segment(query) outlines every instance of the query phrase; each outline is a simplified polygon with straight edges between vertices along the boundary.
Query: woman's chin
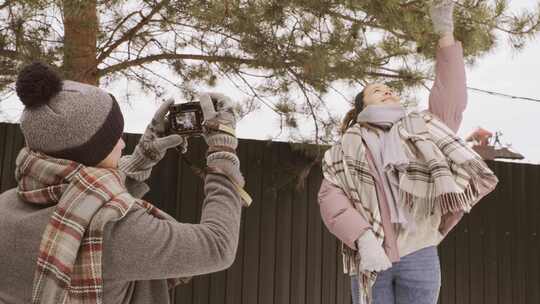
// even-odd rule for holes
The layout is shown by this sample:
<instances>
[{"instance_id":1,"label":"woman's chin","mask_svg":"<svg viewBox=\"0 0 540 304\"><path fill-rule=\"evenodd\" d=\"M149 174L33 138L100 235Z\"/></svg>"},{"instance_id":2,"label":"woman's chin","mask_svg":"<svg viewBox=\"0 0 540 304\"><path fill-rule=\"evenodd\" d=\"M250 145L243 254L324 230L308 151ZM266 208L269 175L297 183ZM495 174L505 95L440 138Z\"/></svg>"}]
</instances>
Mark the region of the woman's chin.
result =
<instances>
[{"instance_id":1,"label":"woman's chin","mask_svg":"<svg viewBox=\"0 0 540 304\"><path fill-rule=\"evenodd\" d=\"M387 100L389 101L384 101L377 104L377 105L382 106L397 106L401 104L399 100L397 101L391 100L393 101Z\"/></svg>"}]
</instances>

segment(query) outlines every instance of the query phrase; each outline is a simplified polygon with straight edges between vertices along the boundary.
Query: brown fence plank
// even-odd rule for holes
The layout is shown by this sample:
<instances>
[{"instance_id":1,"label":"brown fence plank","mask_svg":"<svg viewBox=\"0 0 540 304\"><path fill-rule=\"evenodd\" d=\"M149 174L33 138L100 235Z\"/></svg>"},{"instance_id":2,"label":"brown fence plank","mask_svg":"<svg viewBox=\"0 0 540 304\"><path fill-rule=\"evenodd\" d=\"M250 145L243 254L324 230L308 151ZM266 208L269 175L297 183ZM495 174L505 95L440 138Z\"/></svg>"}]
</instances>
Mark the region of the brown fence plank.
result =
<instances>
[{"instance_id":1,"label":"brown fence plank","mask_svg":"<svg viewBox=\"0 0 540 304\"><path fill-rule=\"evenodd\" d=\"M218 303L222 304L225 303L226 295L227 274L226 271L221 271L210 275L210 282L209 299L209 303Z\"/></svg>"},{"instance_id":2,"label":"brown fence plank","mask_svg":"<svg viewBox=\"0 0 540 304\"><path fill-rule=\"evenodd\" d=\"M201 202L198 196L197 185L200 182L194 174L189 166L184 163L180 165L181 170L178 181L177 188L177 200L179 199L181 205L177 209L177 218L180 222L191 223L195 223L200 216L198 212ZM181 285L175 289L175 297L176 303L194 303L195 297L195 281L200 278L194 278L189 284ZM190 140L190 145L186 157L191 162L196 164L202 152L199 145Z\"/></svg>"},{"instance_id":3,"label":"brown fence plank","mask_svg":"<svg viewBox=\"0 0 540 304\"><path fill-rule=\"evenodd\" d=\"M12 188L17 186L17 183L15 177L16 159L20 151L23 147L25 143L24 137L20 128L18 125L14 124L13 126L15 135L14 140L14 148L13 152L11 156L11 165L12 165L9 171L11 175L11 177L8 181L7 188Z\"/></svg>"},{"instance_id":4,"label":"brown fence plank","mask_svg":"<svg viewBox=\"0 0 540 304\"><path fill-rule=\"evenodd\" d=\"M132 134L124 133L122 137L126 145L124 149L122 154L125 155L127 155L132 154L135 147L139 140L141 135L139 134Z\"/></svg>"},{"instance_id":5,"label":"brown fence plank","mask_svg":"<svg viewBox=\"0 0 540 304\"><path fill-rule=\"evenodd\" d=\"M486 207L488 207L484 201L480 201L473 209L469 216L469 259L470 266L469 267L469 272L470 292L469 303L474 304L482 304L484 301L483 266L484 268L483 259L484 253L483 249L484 233L485 230L483 226L483 212L487 211Z\"/></svg>"},{"instance_id":6,"label":"brown fence plank","mask_svg":"<svg viewBox=\"0 0 540 304\"><path fill-rule=\"evenodd\" d=\"M322 239L323 227L318 204L308 204L308 237L307 250L308 254L307 259L307 278L306 285L307 287L306 302L312 304L321 304L322 288L322 272L323 262L322 258L323 248ZM318 189L315 187L311 187L308 192L308 200L313 202L317 201Z\"/></svg>"},{"instance_id":7,"label":"brown fence plank","mask_svg":"<svg viewBox=\"0 0 540 304\"><path fill-rule=\"evenodd\" d=\"M498 238L498 233L497 229L498 225L497 220L497 212L498 198L502 193L500 183L492 193L491 193L480 203L489 207L482 213L484 226L486 227L483 245L484 249L483 261L484 267L483 282L484 280L484 304L498 304L498 277L499 273L498 258L499 253L497 244ZM489 162L490 167L501 180L501 168L494 162Z\"/></svg>"},{"instance_id":8,"label":"brown fence plank","mask_svg":"<svg viewBox=\"0 0 540 304\"><path fill-rule=\"evenodd\" d=\"M455 276L456 278L455 285L456 303L465 304L469 304L470 284L470 275L469 268L470 264L469 255L469 215L465 215L458 225L455 228L455 250L456 254L455 259L455 267L456 271Z\"/></svg>"},{"instance_id":9,"label":"brown fence plank","mask_svg":"<svg viewBox=\"0 0 540 304\"><path fill-rule=\"evenodd\" d=\"M294 192L294 201L292 205L292 214L293 222L292 229L291 286L291 296L290 303L297 304L306 304L306 292L309 288L306 284L307 265L306 257L310 254L307 250L308 220L308 208L312 205L317 205L317 201L311 201L308 192L317 187L317 180L312 177L320 175L320 171L312 171L305 181L304 188Z\"/></svg>"},{"instance_id":10,"label":"brown fence plank","mask_svg":"<svg viewBox=\"0 0 540 304\"><path fill-rule=\"evenodd\" d=\"M513 253L512 282L512 286L513 304L525 304L526 282L525 283L526 268L524 261L527 259L525 253L528 249L527 235L525 231L526 227L526 218L524 212L526 209L526 204L524 196L525 177L524 166L523 164L514 164L510 166L513 173L512 184L514 202L511 206L513 219L514 219L514 243L515 245Z\"/></svg>"},{"instance_id":11,"label":"brown fence plank","mask_svg":"<svg viewBox=\"0 0 540 304\"><path fill-rule=\"evenodd\" d=\"M263 155L263 162L262 166L263 174L261 186L262 197L260 202L261 206L261 224L260 245L259 278L258 304L274 304L274 281L276 260L275 251L277 235L276 234L277 198L277 170L280 166L279 150L277 144L269 143L265 143L265 147Z\"/></svg>"},{"instance_id":12,"label":"brown fence plank","mask_svg":"<svg viewBox=\"0 0 540 304\"><path fill-rule=\"evenodd\" d=\"M6 128L5 139L5 150L2 161L0 160L3 163L2 168L2 174L0 182L0 192L3 192L13 187L14 169L13 156L16 152L16 145L15 141L16 133L16 129L19 125L8 124Z\"/></svg>"},{"instance_id":13,"label":"brown fence plank","mask_svg":"<svg viewBox=\"0 0 540 304\"><path fill-rule=\"evenodd\" d=\"M323 233L322 243L323 245L322 259L321 282L322 288L321 299L321 303L336 303L336 290L337 272L336 270L338 262L337 261L337 257L335 249L337 244L337 241L335 237L326 230Z\"/></svg>"},{"instance_id":14,"label":"brown fence plank","mask_svg":"<svg viewBox=\"0 0 540 304\"><path fill-rule=\"evenodd\" d=\"M455 283L455 277L456 271L455 267L456 263L455 246L456 233L455 229L449 233L442 243L438 246L438 250L441 263L441 287L439 299L439 304L456 304Z\"/></svg>"},{"instance_id":15,"label":"brown fence plank","mask_svg":"<svg viewBox=\"0 0 540 304\"><path fill-rule=\"evenodd\" d=\"M540 241L539 234L540 202L540 166L532 166L530 165L526 167L525 187L526 213L527 228L526 233L528 237L528 249L526 252L526 258L524 262L527 270L526 275L526 280L525 284L527 292L526 299L526 303L540 303Z\"/></svg>"},{"instance_id":16,"label":"brown fence plank","mask_svg":"<svg viewBox=\"0 0 540 304\"><path fill-rule=\"evenodd\" d=\"M251 303L256 304L258 300L259 267L260 231L261 202L262 160L264 145L260 140L247 145L247 142L243 142L240 147L248 150L247 171L248 179L246 185L246 189L251 195L255 203L246 209L245 244L245 249L248 254L244 255L243 294L242 303Z\"/></svg>"},{"instance_id":17,"label":"brown fence plank","mask_svg":"<svg viewBox=\"0 0 540 304\"><path fill-rule=\"evenodd\" d=\"M177 212L177 192L176 187L179 173L177 169L180 156L176 150L173 149L168 151L162 160L153 168L148 184L151 190L148 194L146 198L159 208L171 215L175 215Z\"/></svg>"},{"instance_id":18,"label":"brown fence plank","mask_svg":"<svg viewBox=\"0 0 540 304\"><path fill-rule=\"evenodd\" d=\"M514 244L513 239L513 223L514 219L511 216L511 211L508 204L502 204L501 199L513 205L514 201L512 195L512 175L511 166L504 164L499 164L501 167L501 194L498 198L497 211L498 233L498 252L502 252L498 257L498 264L500 272L498 277L499 303L503 304L512 303L512 260Z\"/></svg>"},{"instance_id":19,"label":"brown fence plank","mask_svg":"<svg viewBox=\"0 0 540 304\"><path fill-rule=\"evenodd\" d=\"M338 255L336 255L336 248L338 244L337 238L330 233L323 224L321 225L322 235L322 259L321 282L321 303L335 303L337 298L336 294L337 280L337 270L338 260L337 262ZM316 198L312 206L315 211L319 205L315 203L322 180L320 175L314 177L313 187L309 192Z\"/></svg>"},{"instance_id":20,"label":"brown fence plank","mask_svg":"<svg viewBox=\"0 0 540 304\"><path fill-rule=\"evenodd\" d=\"M280 172L280 188L278 192L277 217L277 224L276 229L277 238L275 251L276 257L276 270L274 286L275 290L275 303L284 304L295 304L290 302L290 285L291 280L290 276L291 262L291 236L293 219L292 218L292 208L293 200L291 186L283 183L283 181L287 181L291 177L282 169ZM283 162L291 157L289 146L281 143L279 146L279 155Z\"/></svg>"}]
</instances>

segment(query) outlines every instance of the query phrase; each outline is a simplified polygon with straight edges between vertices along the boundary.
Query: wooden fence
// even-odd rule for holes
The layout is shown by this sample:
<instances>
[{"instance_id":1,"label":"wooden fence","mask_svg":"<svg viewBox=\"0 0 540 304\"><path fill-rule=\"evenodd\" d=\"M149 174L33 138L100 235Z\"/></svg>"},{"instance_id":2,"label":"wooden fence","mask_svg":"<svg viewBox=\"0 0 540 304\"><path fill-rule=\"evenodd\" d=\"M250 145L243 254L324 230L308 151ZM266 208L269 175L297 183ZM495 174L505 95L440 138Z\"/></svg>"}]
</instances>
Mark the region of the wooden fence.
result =
<instances>
[{"instance_id":1,"label":"wooden fence","mask_svg":"<svg viewBox=\"0 0 540 304\"><path fill-rule=\"evenodd\" d=\"M195 278L190 284L176 288L171 296L174 303L281 304L311 304L350 303L350 281L343 273L338 252L338 242L326 229L321 220L316 197L321 180L320 167L315 166L311 171L302 190L295 190L294 170L307 161L286 143L241 140L238 149L248 189L254 200L253 206L243 211L239 246L235 262L229 270ZM442 288L439 304L540 304L540 243L538 234L540 219L540 165L491 162L490 166L494 169L500 180L498 188L481 202L450 234L439 248L442 265ZM152 190L146 198L183 222L197 222L200 216L202 195L202 183L180 159L171 151L154 170L149 183ZM15 186L13 175L15 158L24 141L17 125L1 123L0 128L0 193ZM204 145L199 139L190 143L188 158L199 164L203 163ZM131 152L140 135L128 135L126 153Z\"/></svg>"}]
</instances>

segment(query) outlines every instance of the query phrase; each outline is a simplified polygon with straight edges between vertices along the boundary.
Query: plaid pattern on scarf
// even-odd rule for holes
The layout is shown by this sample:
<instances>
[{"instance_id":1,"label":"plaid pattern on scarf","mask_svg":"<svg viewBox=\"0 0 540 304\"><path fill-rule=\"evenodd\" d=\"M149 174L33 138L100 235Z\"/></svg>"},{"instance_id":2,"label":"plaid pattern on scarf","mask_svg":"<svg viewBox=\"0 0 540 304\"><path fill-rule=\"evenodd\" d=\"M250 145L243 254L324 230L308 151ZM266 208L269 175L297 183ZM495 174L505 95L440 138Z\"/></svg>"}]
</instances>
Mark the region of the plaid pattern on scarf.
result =
<instances>
[{"instance_id":1,"label":"plaid pattern on scarf","mask_svg":"<svg viewBox=\"0 0 540 304\"><path fill-rule=\"evenodd\" d=\"M144 208L149 213L158 218L164 218L162 211L147 202L133 198L126 190L124 184L124 177L118 170L87 167L69 160L52 158L23 148L16 159L16 178L18 182L18 193L24 201L35 204L56 206L42 237L34 277L32 297L32 303L78 303L82 304L103 303L103 280L102 275L103 231L105 224L109 221L123 218L133 208ZM189 279L168 279L169 288Z\"/></svg>"},{"instance_id":2,"label":"plaid pattern on scarf","mask_svg":"<svg viewBox=\"0 0 540 304\"><path fill-rule=\"evenodd\" d=\"M401 144L409 160L409 164L402 172L398 172L400 197L399 202L411 212L423 212L426 217L432 215L435 208L440 208L442 214L461 211L469 212L479 199L494 189L498 180L481 158L458 137L440 120L425 110L421 113L413 112L396 123L400 136ZM325 153L322 166L324 177L329 181L342 189L359 213L371 224L371 228L381 245L384 240L384 236L374 178L370 169L361 135L361 127L358 123L347 130L339 143L335 145ZM376 273L359 273L360 289L360 304L371 304L371 290L376 278ZM358 259L357 252L342 244L344 273L356 273L358 268Z\"/></svg>"}]
</instances>

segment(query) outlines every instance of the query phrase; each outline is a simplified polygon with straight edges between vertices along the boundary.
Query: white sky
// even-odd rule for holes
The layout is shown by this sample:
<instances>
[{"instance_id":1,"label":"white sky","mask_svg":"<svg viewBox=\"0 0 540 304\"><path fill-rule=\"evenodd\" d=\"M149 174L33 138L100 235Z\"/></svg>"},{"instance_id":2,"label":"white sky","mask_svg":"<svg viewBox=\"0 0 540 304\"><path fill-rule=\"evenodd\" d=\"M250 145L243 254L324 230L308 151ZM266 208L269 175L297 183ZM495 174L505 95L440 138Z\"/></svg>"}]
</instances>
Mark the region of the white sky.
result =
<instances>
[{"instance_id":1,"label":"white sky","mask_svg":"<svg viewBox=\"0 0 540 304\"><path fill-rule=\"evenodd\" d=\"M459 134L465 136L479 126L492 131L502 131L502 144L511 143L511 149L526 156L525 162L540 164L540 135L533 132L540 132L540 102L518 100L469 91L469 102ZM524 50L517 53L509 48L506 41L501 40L498 47L490 54L478 59L475 66L467 66L467 86L514 95L540 99L540 37L536 37ZM115 82L106 88L121 100L129 92L129 104L124 101L121 105L126 121L126 132L141 133L150 120L159 102L140 92L135 83ZM237 130L239 138L262 139L274 138L279 132L276 113L264 107L248 115L238 123ZM16 121L22 110L22 106L16 97L12 96L0 103L0 121ZM535 0L515 0L510 3L511 9L532 8L537 4ZM234 98L242 96L237 90L226 84L222 84L212 90L222 92ZM334 98L335 102L327 104L338 113L345 113L349 105L340 98ZM427 107L428 92L424 88L415 93L422 109ZM345 88L342 93L352 99L358 88ZM178 93L171 87L169 95L173 96Z\"/></svg>"}]
</instances>

